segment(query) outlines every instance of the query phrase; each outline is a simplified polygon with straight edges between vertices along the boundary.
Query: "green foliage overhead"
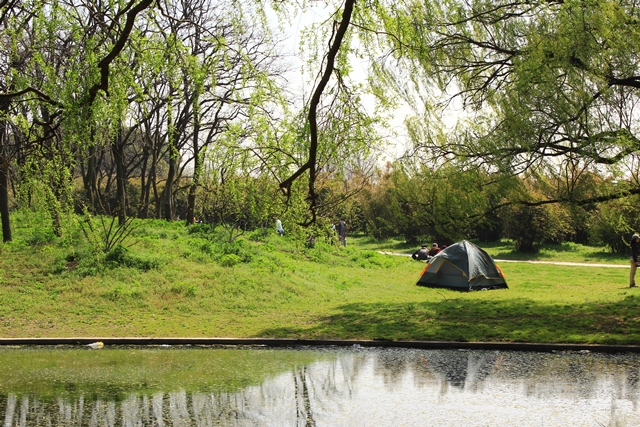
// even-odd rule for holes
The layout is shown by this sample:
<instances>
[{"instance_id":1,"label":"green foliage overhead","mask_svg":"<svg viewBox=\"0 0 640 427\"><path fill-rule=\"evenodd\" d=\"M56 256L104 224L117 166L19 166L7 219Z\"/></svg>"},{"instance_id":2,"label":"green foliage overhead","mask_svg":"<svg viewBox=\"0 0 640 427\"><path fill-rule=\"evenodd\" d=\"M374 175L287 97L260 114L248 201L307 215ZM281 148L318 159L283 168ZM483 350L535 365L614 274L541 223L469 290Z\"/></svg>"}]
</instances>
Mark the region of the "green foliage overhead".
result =
<instances>
[{"instance_id":1,"label":"green foliage overhead","mask_svg":"<svg viewBox=\"0 0 640 427\"><path fill-rule=\"evenodd\" d=\"M640 50L639 11L634 1L594 0L590 1L536 2L421 2L407 1L378 3L378 18L369 29L384 27L387 36L381 46L387 53L375 68L380 76L380 84L392 88L416 110L418 119L411 122L414 147L424 161L437 164L447 161L454 162L460 169L480 168L495 176L545 173L560 185L544 195L545 201L586 205L608 199L622 198L640 191L638 180L638 123L634 108L638 101ZM629 181L629 189L600 185L585 191L585 174L604 174L610 179L622 176ZM458 114L457 125L445 118Z\"/></svg>"}]
</instances>

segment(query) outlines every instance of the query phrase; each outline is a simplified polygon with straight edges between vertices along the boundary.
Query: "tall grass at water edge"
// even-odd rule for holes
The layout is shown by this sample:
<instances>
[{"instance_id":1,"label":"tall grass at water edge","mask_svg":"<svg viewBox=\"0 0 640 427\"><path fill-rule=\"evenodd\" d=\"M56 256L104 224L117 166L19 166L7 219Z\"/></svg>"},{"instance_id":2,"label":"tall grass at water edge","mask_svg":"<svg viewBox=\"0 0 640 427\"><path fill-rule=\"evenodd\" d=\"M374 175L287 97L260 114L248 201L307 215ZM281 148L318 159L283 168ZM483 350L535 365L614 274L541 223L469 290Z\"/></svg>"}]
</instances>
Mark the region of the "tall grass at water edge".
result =
<instances>
[{"instance_id":1,"label":"tall grass at water edge","mask_svg":"<svg viewBox=\"0 0 640 427\"><path fill-rule=\"evenodd\" d=\"M388 249L388 243L376 243L364 237L352 237L347 248L321 241L311 249L287 236L281 238L272 230L256 230L229 244L223 230L209 230L206 226L186 227L182 222L138 221L119 258L97 262L81 233L69 222L68 238L61 240L44 232L34 219L15 214L14 241L0 246L0 337L144 336L161 337L266 337L362 339L545 342L640 344L640 291L628 288L628 269L519 263L501 263L510 289L467 293L415 286L424 264L405 257L380 254L378 249ZM586 255L601 249L576 246L576 251L548 248L548 259L602 262L602 257ZM485 249L494 256L505 258L510 252L508 241ZM625 263L624 256L607 262Z\"/></svg>"}]
</instances>

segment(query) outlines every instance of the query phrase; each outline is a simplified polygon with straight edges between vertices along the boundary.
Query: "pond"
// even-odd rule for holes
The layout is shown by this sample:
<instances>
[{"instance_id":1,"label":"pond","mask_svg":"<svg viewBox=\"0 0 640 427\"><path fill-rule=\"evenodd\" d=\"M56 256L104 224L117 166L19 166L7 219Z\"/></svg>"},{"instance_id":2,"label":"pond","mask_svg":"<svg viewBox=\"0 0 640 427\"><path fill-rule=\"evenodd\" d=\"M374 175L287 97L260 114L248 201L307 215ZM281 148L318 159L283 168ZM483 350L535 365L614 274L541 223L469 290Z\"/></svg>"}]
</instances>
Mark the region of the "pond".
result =
<instances>
[{"instance_id":1,"label":"pond","mask_svg":"<svg viewBox=\"0 0 640 427\"><path fill-rule=\"evenodd\" d=\"M355 347L303 348L229 347L108 347L98 350L68 347L0 348L0 420L4 427L59 426L156 426L160 427L249 426L537 426L640 426L639 389L640 355L627 353L610 355L584 352L541 353L506 351L395 349Z\"/></svg>"}]
</instances>

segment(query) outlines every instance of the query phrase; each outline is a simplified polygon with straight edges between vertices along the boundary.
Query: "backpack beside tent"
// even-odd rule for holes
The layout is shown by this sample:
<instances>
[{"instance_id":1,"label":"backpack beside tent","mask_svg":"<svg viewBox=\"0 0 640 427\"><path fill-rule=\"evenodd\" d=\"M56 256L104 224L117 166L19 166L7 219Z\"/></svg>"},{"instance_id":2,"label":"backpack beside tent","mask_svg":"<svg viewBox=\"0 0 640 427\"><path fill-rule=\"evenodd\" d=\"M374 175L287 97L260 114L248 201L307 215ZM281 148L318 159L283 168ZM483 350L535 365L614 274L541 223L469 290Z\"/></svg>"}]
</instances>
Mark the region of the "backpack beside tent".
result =
<instances>
[{"instance_id":1,"label":"backpack beside tent","mask_svg":"<svg viewBox=\"0 0 640 427\"><path fill-rule=\"evenodd\" d=\"M417 283L418 286L445 288L464 291L508 288L502 272L491 257L482 249L470 242L464 240L449 246L429 260Z\"/></svg>"}]
</instances>

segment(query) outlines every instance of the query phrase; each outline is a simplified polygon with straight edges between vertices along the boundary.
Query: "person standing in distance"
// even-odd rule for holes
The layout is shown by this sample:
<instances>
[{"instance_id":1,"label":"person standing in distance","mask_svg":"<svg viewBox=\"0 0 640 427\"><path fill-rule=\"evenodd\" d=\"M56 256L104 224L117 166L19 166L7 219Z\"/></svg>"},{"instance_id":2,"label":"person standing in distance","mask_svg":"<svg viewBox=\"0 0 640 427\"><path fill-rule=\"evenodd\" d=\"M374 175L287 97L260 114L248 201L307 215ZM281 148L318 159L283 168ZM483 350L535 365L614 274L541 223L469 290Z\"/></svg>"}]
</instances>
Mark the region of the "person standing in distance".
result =
<instances>
[{"instance_id":1,"label":"person standing in distance","mask_svg":"<svg viewBox=\"0 0 640 427\"><path fill-rule=\"evenodd\" d=\"M630 263L631 268L630 273L630 287L636 287L635 278L636 272L640 258L640 235L634 233L631 238L630 245L630 256L631 254Z\"/></svg>"},{"instance_id":2,"label":"person standing in distance","mask_svg":"<svg viewBox=\"0 0 640 427\"><path fill-rule=\"evenodd\" d=\"M339 238L339 241L346 247L347 245L346 240L347 228L347 224L341 217L336 229L337 229L338 234Z\"/></svg>"}]
</instances>

